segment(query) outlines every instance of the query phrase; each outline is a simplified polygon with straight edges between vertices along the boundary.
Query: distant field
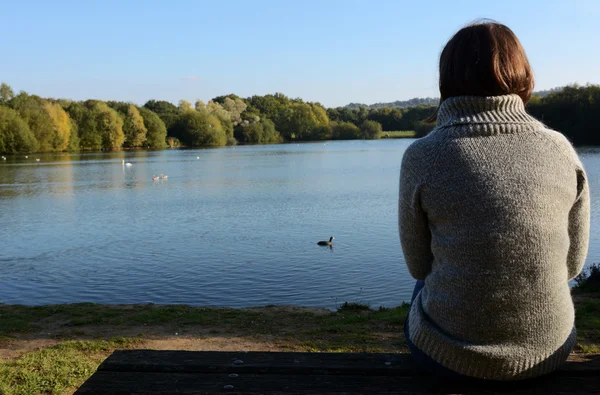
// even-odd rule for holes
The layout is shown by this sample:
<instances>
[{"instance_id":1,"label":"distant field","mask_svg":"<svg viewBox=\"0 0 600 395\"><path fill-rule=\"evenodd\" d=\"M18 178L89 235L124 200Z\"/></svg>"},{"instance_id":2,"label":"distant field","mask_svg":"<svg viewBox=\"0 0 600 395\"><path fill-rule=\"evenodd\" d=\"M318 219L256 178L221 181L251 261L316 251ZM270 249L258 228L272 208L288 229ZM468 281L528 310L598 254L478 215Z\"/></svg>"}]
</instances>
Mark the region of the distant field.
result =
<instances>
[{"instance_id":1,"label":"distant field","mask_svg":"<svg viewBox=\"0 0 600 395\"><path fill-rule=\"evenodd\" d=\"M415 131L384 131L382 134L382 138L411 138L415 137Z\"/></svg>"}]
</instances>

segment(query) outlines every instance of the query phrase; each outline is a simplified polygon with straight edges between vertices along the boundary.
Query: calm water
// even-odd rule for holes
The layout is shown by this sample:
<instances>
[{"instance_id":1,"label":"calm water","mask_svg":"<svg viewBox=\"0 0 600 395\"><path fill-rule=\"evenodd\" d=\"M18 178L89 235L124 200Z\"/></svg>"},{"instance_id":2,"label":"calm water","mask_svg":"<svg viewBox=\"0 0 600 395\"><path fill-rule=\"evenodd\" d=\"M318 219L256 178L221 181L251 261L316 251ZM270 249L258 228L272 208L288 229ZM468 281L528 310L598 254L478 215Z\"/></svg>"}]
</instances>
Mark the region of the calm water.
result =
<instances>
[{"instance_id":1,"label":"calm water","mask_svg":"<svg viewBox=\"0 0 600 395\"><path fill-rule=\"evenodd\" d=\"M235 147L210 150L180 150L74 155L33 155L0 161L0 302L30 304L70 303L86 301L104 303L178 303L240 307L273 304L290 304L333 308L347 300L391 307L409 299L414 284L404 265L397 232L397 197L399 168L404 150L412 140L394 140ZM580 154L589 174L592 192L592 238L588 263L600 261L600 154L600 149L580 149ZM315 245L332 234L336 238L333 249ZM152 174L168 174L168 180L152 181ZM121 166L122 159L134 164L128 168Z\"/></svg>"}]
</instances>

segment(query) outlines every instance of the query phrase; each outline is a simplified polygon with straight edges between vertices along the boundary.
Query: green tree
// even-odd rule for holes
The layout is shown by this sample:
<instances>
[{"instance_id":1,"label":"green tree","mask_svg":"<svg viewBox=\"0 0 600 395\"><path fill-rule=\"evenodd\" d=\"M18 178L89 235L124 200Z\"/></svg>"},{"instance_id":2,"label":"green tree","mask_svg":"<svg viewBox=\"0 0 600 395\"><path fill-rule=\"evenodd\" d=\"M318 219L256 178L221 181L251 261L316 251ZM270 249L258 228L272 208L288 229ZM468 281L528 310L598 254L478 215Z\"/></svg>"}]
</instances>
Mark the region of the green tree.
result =
<instances>
[{"instance_id":1,"label":"green tree","mask_svg":"<svg viewBox=\"0 0 600 395\"><path fill-rule=\"evenodd\" d=\"M358 110L354 110L347 108L340 108L339 110L338 108L339 117L339 121L344 122L348 122L352 123L356 125L358 124Z\"/></svg>"},{"instance_id":2,"label":"green tree","mask_svg":"<svg viewBox=\"0 0 600 395\"><path fill-rule=\"evenodd\" d=\"M300 103L294 102L287 107L280 118L280 123L277 127L286 139L309 140L315 138L315 135L321 135L323 130L328 126L327 117L325 111L316 108L306 103Z\"/></svg>"},{"instance_id":3,"label":"green tree","mask_svg":"<svg viewBox=\"0 0 600 395\"><path fill-rule=\"evenodd\" d=\"M243 99L242 99L238 96L234 94L228 94L230 95L217 96L211 100L222 105L223 104L224 104L226 98L229 98L233 100L238 99L245 100Z\"/></svg>"},{"instance_id":4,"label":"green tree","mask_svg":"<svg viewBox=\"0 0 600 395\"><path fill-rule=\"evenodd\" d=\"M277 143L281 142L281 137L275 129L274 123L268 119L264 118L252 123L246 120L236 127L236 138L240 141L247 144L264 144Z\"/></svg>"},{"instance_id":5,"label":"green tree","mask_svg":"<svg viewBox=\"0 0 600 395\"><path fill-rule=\"evenodd\" d=\"M227 145L234 145L237 143L234 137L234 123L231 118L238 117L239 119L239 115L232 114L228 111L219 103L212 100L205 105L201 100L196 102L196 111L206 111L211 114L218 118L225 133L227 137ZM226 97L225 100L230 101L232 100Z\"/></svg>"},{"instance_id":6,"label":"green tree","mask_svg":"<svg viewBox=\"0 0 600 395\"><path fill-rule=\"evenodd\" d=\"M136 106L131 103L128 107L124 120L123 131L125 137L125 141L124 145L127 147L142 147L146 141L147 131L144 120Z\"/></svg>"},{"instance_id":7,"label":"green tree","mask_svg":"<svg viewBox=\"0 0 600 395\"><path fill-rule=\"evenodd\" d=\"M157 114L164 123L169 132L171 128L176 121L180 113L178 107L171 103L166 101L149 100L142 106Z\"/></svg>"},{"instance_id":8,"label":"green tree","mask_svg":"<svg viewBox=\"0 0 600 395\"><path fill-rule=\"evenodd\" d=\"M140 114L143 118L144 124L147 130L147 138L146 143L150 148L157 149L161 149L166 147L166 142L167 132L166 127L164 123L157 114L146 108L143 107L139 109Z\"/></svg>"},{"instance_id":9,"label":"green tree","mask_svg":"<svg viewBox=\"0 0 600 395\"><path fill-rule=\"evenodd\" d=\"M358 127L352 123L348 122L338 122L334 123L331 123L332 133L332 138L338 140L345 140L356 139L360 138L361 133Z\"/></svg>"},{"instance_id":10,"label":"green tree","mask_svg":"<svg viewBox=\"0 0 600 395\"><path fill-rule=\"evenodd\" d=\"M53 120L50 115L46 110L45 105L46 101L39 97L22 92L9 101L9 106L18 112L21 118L26 121L30 129L33 133L39 145L38 150L41 152L50 152L55 150L55 145L58 140L57 134Z\"/></svg>"},{"instance_id":11,"label":"green tree","mask_svg":"<svg viewBox=\"0 0 600 395\"><path fill-rule=\"evenodd\" d=\"M358 109L357 116L357 123L360 124L366 120L367 120L369 112L369 111L366 107L362 106Z\"/></svg>"},{"instance_id":12,"label":"green tree","mask_svg":"<svg viewBox=\"0 0 600 395\"><path fill-rule=\"evenodd\" d=\"M69 116L59 104L46 101L43 104L44 109L50 117L54 129L54 133L52 145L54 151L64 151L69 149L69 145L70 137L72 132L73 124Z\"/></svg>"},{"instance_id":13,"label":"green tree","mask_svg":"<svg viewBox=\"0 0 600 395\"><path fill-rule=\"evenodd\" d=\"M266 118L262 118L259 122L263 125L263 136L262 143L268 144L273 143L278 143L282 142L282 138L280 134L276 130L274 122Z\"/></svg>"},{"instance_id":14,"label":"green tree","mask_svg":"<svg viewBox=\"0 0 600 395\"><path fill-rule=\"evenodd\" d=\"M220 123L218 118L213 115L203 111L188 110L183 112L173 126L173 136L179 139L183 145L192 147L207 146L224 146L227 142L227 137Z\"/></svg>"},{"instance_id":15,"label":"green tree","mask_svg":"<svg viewBox=\"0 0 600 395\"><path fill-rule=\"evenodd\" d=\"M283 114L285 110L291 102L285 95L281 94L274 94L276 95L254 96L249 99L250 106L260 112L261 116L271 119L275 124L277 129L281 131L280 124L280 118Z\"/></svg>"},{"instance_id":16,"label":"green tree","mask_svg":"<svg viewBox=\"0 0 600 395\"><path fill-rule=\"evenodd\" d=\"M333 122L337 122L341 121L341 119L340 108L328 108L327 110L326 108L327 115L330 121Z\"/></svg>"},{"instance_id":17,"label":"green tree","mask_svg":"<svg viewBox=\"0 0 600 395\"><path fill-rule=\"evenodd\" d=\"M237 142L234 137L234 127L233 123L229 117L225 117L222 115L218 114L214 114L218 119L224 132L225 132L227 139L227 145L235 145Z\"/></svg>"},{"instance_id":18,"label":"green tree","mask_svg":"<svg viewBox=\"0 0 600 395\"><path fill-rule=\"evenodd\" d=\"M380 139L382 131L382 127L380 123L374 121L366 120L360 125L360 133L362 139Z\"/></svg>"},{"instance_id":19,"label":"green tree","mask_svg":"<svg viewBox=\"0 0 600 395\"><path fill-rule=\"evenodd\" d=\"M106 104L111 108L118 112L124 118L127 114L129 109L130 103L119 101L107 101Z\"/></svg>"},{"instance_id":20,"label":"green tree","mask_svg":"<svg viewBox=\"0 0 600 395\"><path fill-rule=\"evenodd\" d=\"M88 101L86 104L92 113L93 119L96 124L96 132L101 136L102 148L111 150L120 149L124 143L125 137L123 130L123 121L116 111L109 107L106 103L99 101Z\"/></svg>"},{"instance_id":21,"label":"green tree","mask_svg":"<svg viewBox=\"0 0 600 395\"><path fill-rule=\"evenodd\" d=\"M80 149L80 142L78 130L78 126L76 122L72 119L70 117L69 120L71 127L71 132L69 136L68 149L68 151L79 151Z\"/></svg>"},{"instance_id":22,"label":"green tree","mask_svg":"<svg viewBox=\"0 0 600 395\"><path fill-rule=\"evenodd\" d=\"M549 127L562 133L570 139L575 145L600 145L600 134L594 132L600 123L600 85L589 85L585 86L571 85L560 90L554 91L539 100L533 100L528 103L529 112Z\"/></svg>"},{"instance_id":23,"label":"green tree","mask_svg":"<svg viewBox=\"0 0 600 395\"><path fill-rule=\"evenodd\" d=\"M382 108L371 110L368 116L369 120L375 121L381 124L383 130L387 131L391 131L408 130L413 128L406 129L406 125L402 125L402 120L403 114L402 109L398 108L393 108L385 107L387 108Z\"/></svg>"},{"instance_id":24,"label":"green tree","mask_svg":"<svg viewBox=\"0 0 600 395\"><path fill-rule=\"evenodd\" d=\"M188 101L184 100L180 100L178 104L178 106L179 110L183 112L188 111L193 109L192 104Z\"/></svg>"},{"instance_id":25,"label":"green tree","mask_svg":"<svg viewBox=\"0 0 600 395\"><path fill-rule=\"evenodd\" d=\"M11 87L7 84L5 83L1 83L0 86L0 104L6 103L10 100L15 96L13 91Z\"/></svg>"},{"instance_id":26,"label":"green tree","mask_svg":"<svg viewBox=\"0 0 600 395\"><path fill-rule=\"evenodd\" d=\"M81 102L71 102L66 109L67 112L76 126L79 143L79 149L84 150L98 150L102 149L102 137L98 130L97 123L93 112Z\"/></svg>"},{"instance_id":27,"label":"green tree","mask_svg":"<svg viewBox=\"0 0 600 395\"><path fill-rule=\"evenodd\" d=\"M12 109L0 105L0 153L13 154L35 152L39 147L34 135L29 128L28 124L20 117L18 112Z\"/></svg>"},{"instance_id":28,"label":"green tree","mask_svg":"<svg viewBox=\"0 0 600 395\"><path fill-rule=\"evenodd\" d=\"M232 122L234 126L240 123L242 119L241 118L241 114L245 111L247 107L246 103L242 100L238 98L233 99L226 97L222 106L224 110L228 112Z\"/></svg>"},{"instance_id":29,"label":"green tree","mask_svg":"<svg viewBox=\"0 0 600 395\"><path fill-rule=\"evenodd\" d=\"M434 129L436 123L424 121L418 121L414 123L413 129L415 132L415 137L419 138L425 136Z\"/></svg>"}]
</instances>

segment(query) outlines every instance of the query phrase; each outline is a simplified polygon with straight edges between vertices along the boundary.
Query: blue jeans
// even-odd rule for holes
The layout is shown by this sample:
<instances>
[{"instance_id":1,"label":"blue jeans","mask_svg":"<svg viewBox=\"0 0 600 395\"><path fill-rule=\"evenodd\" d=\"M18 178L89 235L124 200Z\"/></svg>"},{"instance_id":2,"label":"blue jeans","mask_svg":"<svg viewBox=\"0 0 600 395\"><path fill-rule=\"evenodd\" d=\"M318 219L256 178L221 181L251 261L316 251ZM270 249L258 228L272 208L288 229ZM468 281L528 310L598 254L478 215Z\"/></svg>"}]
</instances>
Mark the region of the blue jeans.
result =
<instances>
[{"instance_id":1,"label":"blue jeans","mask_svg":"<svg viewBox=\"0 0 600 395\"><path fill-rule=\"evenodd\" d=\"M427 355L415 346L411 341L409 337L408 324L408 315L405 321L404 332L407 345L415 361L425 370L437 376L452 378L466 378L469 376L464 376L445 367ZM425 287L425 282L417 279L411 300L411 306L419 293Z\"/></svg>"}]
</instances>

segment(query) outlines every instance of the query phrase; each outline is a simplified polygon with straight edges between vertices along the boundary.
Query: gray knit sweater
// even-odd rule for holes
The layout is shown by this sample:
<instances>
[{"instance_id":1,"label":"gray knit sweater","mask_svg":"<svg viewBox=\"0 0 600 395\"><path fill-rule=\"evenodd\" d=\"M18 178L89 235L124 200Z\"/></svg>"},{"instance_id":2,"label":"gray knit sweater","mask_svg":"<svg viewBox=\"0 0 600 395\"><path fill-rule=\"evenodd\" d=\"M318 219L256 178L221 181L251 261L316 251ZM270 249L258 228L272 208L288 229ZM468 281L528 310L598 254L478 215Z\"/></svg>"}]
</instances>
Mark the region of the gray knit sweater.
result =
<instances>
[{"instance_id":1,"label":"gray knit sweater","mask_svg":"<svg viewBox=\"0 0 600 395\"><path fill-rule=\"evenodd\" d=\"M400 177L399 225L402 248L410 274L417 279L425 280L425 286L412 305L409 316L409 338L420 350L447 368L467 376L499 380L512 380L538 376L554 370L565 360L575 344L574 311L568 282L582 270L588 246L590 209L588 183L582 165L568 139L549 129L526 113L522 100L516 95L493 97L454 97L444 101L439 111L437 126L428 136L414 142L404 154Z\"/></svg>"}]
</instances>

